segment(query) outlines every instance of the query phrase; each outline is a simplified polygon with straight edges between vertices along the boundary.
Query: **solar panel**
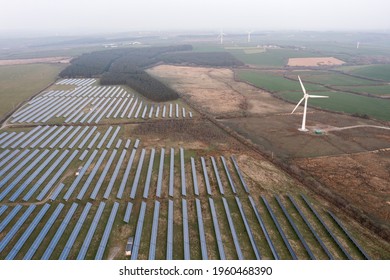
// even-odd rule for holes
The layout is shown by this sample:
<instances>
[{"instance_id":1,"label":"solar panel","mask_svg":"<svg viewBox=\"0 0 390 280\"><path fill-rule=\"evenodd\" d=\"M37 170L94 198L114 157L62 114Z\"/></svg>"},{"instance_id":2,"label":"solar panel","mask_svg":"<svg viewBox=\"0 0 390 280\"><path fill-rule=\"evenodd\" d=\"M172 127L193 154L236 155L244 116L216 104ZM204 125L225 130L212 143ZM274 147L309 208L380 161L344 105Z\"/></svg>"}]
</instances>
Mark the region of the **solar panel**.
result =
<instances>
[{"instance_id":1,"label":"solar panel","mask_svg":"<svg viewBox=\"0 0 390 280\"><path fill-rule=\"evenodd\" d=\"M123 221L126 223L129 223L130 219L131 211L132 213L133 204L130 202L128 202L126 209L126 210Z\"/></svg>"},{"instance_id":2,"label":"solar panel","mask_svg":"<svg viewBox=\"0 0 390 280\"><path fill-rule=\"evenodd\" d=\"M336 217L332 212L328 211L327 211L328 213L336 223L342 230L346 235L348 238L355 246L363 256L365 259L369 260L371 259L367 254L355 240L349 233L345 227L342 224Z\"/></svg>"},{"instance_id":3,"label":"solar panel","mask_svg":"<svg viewBox=\"0 0 390 280\"><path fill-rule=\"evenodd\" d=\"M195 200L197 213L198 225L200 240L201 249L202 257L203 260L208 260L207 247L205 234L204 229L203 218L202 216L201 205L200 201L197 197Z\"/></svg>"},{"instance_id":4,"label":"solar panel","mask_svg":"<svg viewBox=\"0 0 390 280\"><path fill-rule=\"evenodd\" d=\"M125 115L131 105L132 102L134 98L132 97L131 97L125 108L122 113L120 117L120 118L124 118Z\"/></svg>"},{"instance_id":5,"label":"solar panel","mask_svg":"<svg viewBox=\"0 0 390 280\"><path fill-rule=\"evenodd\" d=\"M162 118L165 118L166 116L166 105L163 106Z\"/></svg>"},{"instance_id":6,"label":"solar panel","mask_svg":"<svg viewBox=\"0 0 390 280\"><path fill-rule=\"evenodd\" d=\"M6 260L10 260L14 259L16 255L17 255L24 244L36 228L43 217L46 213L50 206L49 204L45 204L41 209L34 219L27 228L14 246L8 254L5 259Z\"/></svg>"},{"instance_id":7,"label":"solar panel","mask_svg":"<svg viewBox=\"0 0 390 280\"><path fill-rule=\"evenodd\" d=\"M7 210L8 206L7 205L4 205L0 206L0 216Z\"/></svg>"},{"instance_id":8,"label":"solar panel","mask_svg":"<svg viewBox=\"0 0 390 280\"><path fill-rule=\"evenodd\" d=\"M17 141L12 144L11 147L11 148L15 148L17 147L27 139L31 137L31 135L33 135L39 130L43 127L40 126L38 126L28 132L27 134L23 134L25 135Z\"/></svg>"},{"instance_id":9,"label":"solar panel","mask_svg":"<svg viewBox=\"0 0 390 280\"><path fill-rule=\"evenodd\" d=\"M122 151L122 153L118 161L114 171L112 175L106 190L103 197L107 200L111 192L117 177L120 171L120 169L121 167L126 154L126 151Z\"/></svg>"},{"instance_id":10,"label":"solar panel","mask_svg":"<svg viewBox=\"0 0 390 280\"><path fill-rule=\"evenodd\" d=\"M14 156L20 152L20 150L16 149L18 150L15 150L0 162L0 167L2 166L10 160L10 159L16 157Z\"/></svg>"},{"instance_id":11,"label":"solar panel","mask_svg":"<svg viewBox=\"0 0 390 280\"><path fill-rule=\"evenodd\" d=\"M196 172L195 161L193 157L191 157L191 164L192 174L194 190L194 194L198 196L199 196L199 193L198 184Z\"/></svg>"},{"instance_id":12,"label":"solar panel","mask_svg":"<svg viewBox=\"0 0 390 280\"><path fill-rule=\"evenodd\" d=\"M107 130L103 136L103 137L99 143L98 142L97 149L100 149L105 141L109 134L113 128L111 125Z\"/></svg>"},{"instance_id":13,"label":"solar panel","mask_svg":"<svg viewBox=\"0 0 390 280\"><path fill-rule=\"evenodd\" d=\"M233 238L233 242L235 247L238 258L240 260L244 259L239 243L237 235L232 218L231 217L230 211L226 198L222 197L222 199L225 211L226 216L228 220L230 230Z\"/></svg>"},{"instance_id":14,"label":"solar panel","mask_svg":"<svg viewBox=\"0 0 390 280\"><path fill-rule=\"evenodd\" d=\"M169 104L169 118L172 118L172 104L173 103Z\"/></svg>"},{"instance_id":15,"label":"solar panel","mask_svg":"<svg viewBox=\"0 0 390 280\"><path fill-rule=\"evenodd\" d=\"M12 195L8 200L12 202L15 201L19 196L26 188L42 171L51 161L59 152L58 150L54 150L52 154L50 154L48 158L38 167L35 170L22 184ZM39 187L38 185L35 190ZM68 151L65 152L68 153Z\"/></svg>"},{"instance_id":16,"label":"solar panel","mask_svg":"<svg viewBox=\"0 0 390 280\"><path fill-rule=\"evenodd\" d=\"M130 147L131 141L132 140L128 139L126 140L125 149L128 149Z\"/></svg>"},{"instance_id":17,"label":"solar panel","mask_svg":"<svg viewBox=\"0 0 390 280\"><path fill-rule=\"evenodd\" d=\"M31 214L36 207L36 205L32 204L34 205L30 205L19 219L1 241L0 244L0 251L1 253L4 249L16 234L21 227L22 227L24 223Z\"/></svg>"},{"instance_id":18,"label":"solar panel","mask_svg":"<svg viewBox=\"0 0 390 280\"><path fill-rule=\"evenodd\" d=\"M0 171L0 176L2 176L10 169L16 164L17 164L19 160L21 160L24 156L30 152L30 150L26 149L28 150L25 150L17 156L14 160L9 163L3 168ZM37 150L33 151L36 152L37 152Z\"/></svg>"},{"instance_id":19,"label":"solar panel","mask_svg":"<svg viewBox=\"0 0 390 280\"><path fill-rule=\"evenodd\" d=\"M98 150L94 150L94 151L86 163L80 171L76 178L73 182L64 196L64 200L68 200L82 178L88 169L98 152Z\"/></svg>"},{"instance_id":20,"label":"solar panel","mask_svg":"<svg viewBox=\"0 0 390 280\"><path fill-rule=\"evenodd\" d=\"M39 194L36 199L39 201L41 201L44 197L50 190L55 184L55 182L60 178L58 177L62 176L65 171L76 156L78 154L78 150L74 150L72 154L61 167L52 178Z\"/></svg>"},{"instance_id":21,"label":"solar panel","mask_svg":"<svg viewBox=\"0 0 390 280\"><path fill-rule=\"evenodd\" d=\"M133 104L133 106L132 106L130 111L129 112L127 116L127 118L131 118L132 115L134 110L135 110L136 106L138 102L138 97Z\"/></svg>"},{"instance_id":22,"label":"solar panel","mask_svg":"<svg viewBox=\"0 0 390 280\"><path fill-rule=\"evenodd\" d=\"M143 198L147 198L148 197L150 185L152 173L153 167L154 162L155 150L156 149L152 148L150 158L149 163L146 180L145 181L144 189Z\"/></svg>"},{"instance_id":23,"label":"solar panel","mask_svg":"<svg viewBox=\"0 0 390 280\"><path fill-rule=\"evenodd\" d=\"M146 202L142 201L138 219L136 231L134 241L133 248L131 256L131 260L137 260L138 256L139 249L140 245L140 241L142 236L142 232L145 214L146 208Z\"/></svg>"},{"instance_id":24,"label":"solar panel","mask_svg":"<svg viewBox=\"0 0 390 280\"><path fill-rule=\"evenodd\" d=\"M47 140L40 145L40 148L44 148L45 147L56 137L57 137L57 135L61 133L65 128L63 125L62 127L61 127L54 132Z\"/></svg>"},{"instance_id":25,"label":"solar panel","mask_svg":"<svg viewBox=\"0 0 390 280\"><path fill-rule=\"evenodd\" d=\"M213 158L215 157L211 157L212 164L215 176L216 176L218 186L221 194L224 195L224 190L219 174L215 159Z\"/></svg>"},{"instance_id":26,"label":"solar panel","mask_svg":"<svg viewBox=\"0 0 390 280\"><path fill-rule=\"evenodd\" d=\"M181 179L182 195L185 196L186 196L186 180L185 171L184 154L184 149L182 148L180 148L180 155L181 173Z\"/></svg>"},{"instance_id":27,"label":"solar panel","mask_svg":"<svg viewBox=\"0 0 390 280\"><path fill-rule=\"evenodd\" d=\"M333 256L322 241L318 234L317 233L311 225L309 221L308 221L306 217L300 209L299 207L293 198L289 195L288 196L289 200L290 200L295 208L298 212L300 216L303 220L315 238L320 245L323 250L332 261L334 258Z\"/></svg>"},{"instance_id":28,"label":"solar panel","mask_svg":"<svg viewBox=\"0 0 390 280\"><path fill-rule=\"evenodd\" d=\"M84 195L88 189L101 165L103 161L106 156L108 151L106 150L104 150L100 156L99 158L88 177L79 193L77 196L77 199L82 200Z\"/></svg>"},{"instance_id":29,"label":"solar panel","mask_svg":"<svg viewBox=\"0 0 390 280\"><path fill-rule=\"evenodd\" d=\"M270 215L279 233L291 256L294 260L298 259L298 258L286 236L277 219L274 213L267 200L264 196L261 196L263 202L266 207L268 212Z\"/></svg>"},{"instance_id":30,"label":"solar panel","mask_svg":"<svg viewBox=\"0 0 390 280\"><path fill-rule=\"evenodd\" d=\"M184 199L182 199L182 209L183 233L183 238L184 256L184 260L190 260L190 244L189 237L188 220L187 201Z\"/></svg>"},{"instance_id":31,"label":"solar panel","mask_svg":"<svg viewBox=\"0 0 390 280\"><path fill-rule=\"evenodd\" d=\"M313 253L310 249L308 244L306 242L299 230L297 226L295 224L291 217L288 213L286 209L280 200L278 196L275 196L275 198L287 219L294 231L297 235L303 246L306 250L309 256L312 260L314 260L316 259Z\"/></svg>"},{"instance_id":32,"label":"solar panel","mask_svg":"<svg viewBox=\"0 0 390 280\"><path fill-rule=\"evenodd\" d=\"M209 203L212 217L214 229L216 237L217 245L219 253L220 258L221 260L225 260L226 258L224 250L223 243L221 235L217 216L213 199L209 197Z\"/></svg>"},{"instance_id":33,"label":"solar panel","mask_svg":"<svg viewBox=\"0 0 390 280\"><path fill-rule=\"evenodd\" d=\"M146 104L144 107L144 109L141 116L143 120L144 119L145 119L148 107Z\"/></svg>"},{"instance_id":34,"label":"solar panel","mask_svg":"<svg viewBox=\"0 0 390 280\"><path fill-rule=\"evenodd\" d=\"M108 220L102 237L101 240L97 253L95 257L95 260L99 260L102 259L108 240L110 235L113 223L114 223L118 208L119 208L119 204L118 202L114 202L114 204Z\"/></svg>"},{"instance_id":35,"label":"solar panel","mask_svg":"<svg viewBox=\"0 0 390 280\"><path fill-rule=\"evenodd\" d=\"M0 188L2 188L16 173L20 172L20 171L31 159L39 153L39 150L35 150L30 154L19 164L8 173L0 182ZM3 170L8 170L8 165L7 167L3 169L1 173L5 171Z\"/></svg>"},{"instance_id":36,"label":"solar panel","mask_svg":"<svg viewBox=\"0 0 390 280\"><path fill-rule=\"evenodd\" d=\"M18 139L26 133L22 132L19 132L21 133L18 133L11 138L7 141L2 144L2 148L6 148L7 147L12 143L13 143ZM1 142L3 142L5 138L0 141Z\"/></svg>"},{"instance_id":37,"label":"solar panel","mask_svg":"<svg viewBox=\"0 0 390 280\"><path fill-rule=\"evenodd\" d=\"M160 158L159 169L157 182L156 195L158 197L162 196L161 195L162 183L163 177L164 161L165 149L163 148L161 148Z\"/></svg>"},{"instance_id":38,"label":"solar panel","mask_svg":"<svg viewBox=\"0 0 390 280\"><path fill-rule=\"evenodd\" d=\"M136 173L135 178L133 182L132 189L131 188L130 198L134 199L136 194L137 189L139 180L140 179L140 175L142 170L143 163L145 155L145 149L142 149L141 155L139 161Z\"/></svg>"},{"instance_id":39,"label":"solar panel","mask_svg":"<svg viewBox=\"0 0 390 280\"><path fill-rule=\"evenodd\" d=\"M169 196L173 197L174 191L174 150L175 149L171 148L170 153L170 165L169 182Z\"/></svg>"},{"instance_id":40,"label":"solar panel","mask_svg":"<svg viewBox=\"0 0 390 280\"><path fill-rule=\"evenodd\" d=\"M231 156L231 159L235 168L236 171L243 186L246 192L249 193L249 190L244 179L240 170L237 162L234 156Z\"/></svg>"},{"instance_id":41,"label":"solar panel","mask_svg":"<svg viewBox=\"0 0 390 280\"><path fill-rule=\"evenodd\" d=\"M80 149L82 149L86 143L90 138L95 131L96 131L97 127L95 125L90 132L89 130L89 132L86 136L81 142L78 147Z\"/></svg>"},{"instance_id":42,"label":"solar panel","mask_svg":"<svg viewBox=\"0 0 390 280\"><path fill-rule=\"evenodd\" d=\"M33 243L30 247L28 251L23 258L24 260L28 260L32 259L32 258L38 249L43 240L46 236L48 232L51 228L57 219L62 210L64 206L64 204L60 203L46 223Z\"/></svg>"},{"instance_id":43,"label":"solar panel","mask_svg":"<svg viewBox=\"0 0 390 280\"><path fill-rule=\"evenodd\" d=\"M149 251L149 255L148 259L150 260L154 260L156 251L157 239L158 225L159 217L160 203L159 201L155 201L154 211L152 228L151 235Z\"/></svg>"},{"instance_id":44,"label":"solar panel","mask_svg":"<svg viewBox=\"0 0 390 280\"><path fill-rule=\"evenodd\" d=\"M101 187L108 172L115 157L117 153L117 150L114 149L111 154L111 155L102 172L97 183L96 183L95 187L90 196L91 199L96 199L96 197ZM122 153L125 152L124 150Z\"/></svg>"},{"instance_id":45,"label":"solar panel","mask_svg":"<svg viewBox=\"0 0 390 280\"><path fill-rule=\"evenodd\" d=\"M348 259L353 259L343 246L335 236L330 229L324 222L320 216L315 209L311 206L309 202L304 195L301 195L302 198L311 211L316 217L321 224L325 229L326 231L331 237L340 249Z\"/></svg>"},{"instance_id":46,"label":"solar panel","mask_svg":"<svg viewBox=\"0 0 390 280\"><path fill-rule=\"evenodd\" d=\"M129 160L127 165L118 191L117 196L118 199L121 199L130 173L137 149L133 149Z\"/></svg>"},{"instance_id":47,"label":"solar panel","mask_svg":"<svg viewBox=\"0 0 390 280\"><path fill-rule=\"evenodd\" d=\"M58 136L55 141L51 143L49 147L52 148L54 148L68 133L74 128L72 127L68 127L65 131Z\"/></svg>"},{"instance_id":48,"label":"solar panel","mask_svg":"<svg viewBox=\"0 0 390 280\"><path fill-rule=\"evenodd\" d=\"M129 98L125 98L123 102L122 101L120 106L116 112L113 117L116 118L117 118L117 117L126 103L128 99Z\"/></svg>"},{"instance_id":49,"label":"solar panel","mask_svg":"<svg viewBox=\"0 0 390 280\"><path fill-rule=\"evenodd\" d=\"M79 156L79 160L83 161L89 152L89 150L84 150L80 157Z\"/></svg>"},{"instance_id":50,"label":"solar panel","mask_svg":"<svg viewBox=\"0 0 390 280\"><path fill-rule=\"evenodd\" d=\"M135 114L134 117L135 118L137 119L143 104L142 100L139 105L138 109L137 109Z\"/></svg>"},{"instance_id":51,"label":"solar panel","mask_svg":"<svg viewBox=\"0 0 390 280\"><path fill-rule=\"evenodd\" d=\"M67 144L74 136L75 134L76 136L76 133L82 128L79 126L74 129L76 130L73 130L71 134L67 137L66 138L59 146L60 149L63 149Z\"/></svg>"},{"instance_id":52,"label":"solar panel","mask_svg":"<svg viewBox=\"0 0 390 280\"><path fill-rule=\"evenodd\" d=\"M205 159L202 157L201 156L201 161L203 173L206 187L208 195L212 195L212 193L209 180L207 172L207 169Z\"/></svg>"},{"instance_id":53,"label":"solar panel","mask_svg":"<svg viewBox=\"0 0 390 280\"><path fill-rule=\"evenodd\" d=\"M117 136L117 135L120 130L120 126L118 126L113 134L106 147L109 148L110 148L113 142Z\"/></svg>"},{"instance_id":54,"label":"solar panel","mask_svg":"<svg viewBox=\"0 0 390 280\"><path fill-rule=\"evenodd\" d=\"M83 210L66 244L59 258L61 260L66 260L68 256L79 233L89 212L92 205L91 203L87 202L87 203Z\"/></svg>"},{"instance_id":55,"label":"solar panel","mask_svg":"<svg viewBox=\"0 0 390 280\"><path fill-rule=\"evenodd\" d=\"M48 260L58 243L63 233L67 227L75 211L78 206L78 204L77 203L73 203L62 222L45 251L41 258L41 260Z\"/></svg>"},{"instance_id":56,"label":"solar panel","mask_svg":"<svg viewBox=\"0 0 390 280\"><path fill-rule=\"evenodd\" d=\"M64 188L65 184L62 183L61 182L55 190L50 197L50 201L51 199L52 201L56 199L59 194L62 190Z\"/></svg>"},{"instance_id":57,"label":"solar panel","mask_svg":"<svg viewBox=\"0 0 390 280\"><path fill-rule=\"evenodd\" d=\"M115 147L117 149L119 149L122 143L122 139L118 139L117 143Z\"/></svg>"},{"instance_id":58,"label":"solar panel","mask_svg":"<svg viewBox=\"0 0 390 280\"><path fill-rule=\"evenodd\" d=\"M40 143L49 135L51 134L56 130L57 126L55 126L51 127L48 131L47 129L46 133L39 137L35 142L30 145L31 148L34 148Z\"/></svg>"},{"instance_id":59,"label":"solar panel","mask_svg":"<svg viewBox=\"0 0 390 280\"><path fill-rule=\"evenodd\" d=\"M282 211L286 217L289 223L298 237L308 254L311 259L316 259L314 255L306 242L303 237L299 230L290 216L284 206L279 199L278 195L277 197L276 195L275 198L277 202L282 210Z\"/></svg>"},{"instance_id":60,"label":"solar panel","mask_svg":"<svg viewBox=\"0 0 390 280\"><path fill-rule=\"evenodd\" d=\"M168 213L167 232L167 244L166 259L168 260L172 260L173 258L172 254L173 250L173 207L174 205L172 200L169 200L168 203Z\"/></svg>"},{"instance_id":61,"label":"solar panel","mask_svg":"<svg viewBox=\"0 0 390 280\"><path fill-rule=\"evenodd\" d=\"M76 144L87 131L88 131L89 127L85 127L77 136L73 141L68 147L71 149L73 149L73 148Z\"/></svg>"},{"instance_id":62,"label":"solar panel","mask_svg":"<svg viewBox=\"0 0 390 280\"><path fill-rule=\"evenodd\" d=\"M253 210L257 219L259 223L263 233L265 237L269 247L272 253L275 260L279 260L280 258L273 243L267 230L265 226L265 224L258 210L252 197L250 196L248 196L250 202Z\"/></svg>"},{"instance_id":63,"label":"solar panel","mask_svg":"<svg viewBox=\"0 0 390 280\"><path fill-rule=\"evenodd\" d=\"M21 210L22 206L18 204L13 208L5 218L5 219L1 221L0 226L0 231L1 233L4 229L18 213ZM4 209L3 211L5 211Z\"/></svg>"},{"instance_id":64,"label":"solar panel","mask_svg":"<svg viewBox=\"0 0 390 280\"><path fill-rule=\"evenodd\" d=\"M222 156L220 157L224 167L225 172L227 176L229 183L234 194L238 193L236 191L235 185L232 179L226 162L224 157Z\"/></svg>"},{"instance_id":65,"label":"solar panel","mask_svg":"<svg viewBox=\"0 0 390 280\"><path fill-rule=\"evenodd\" d=\"M104 202L100 202L99 206L96 212L94 217L87 234L82 245L76 260L80 260L84 259L97 227L101 218L101 216L105 207L105 203Z\"/></svg>"},{"instance_id":66,"label":"solar panel","mask_svg":"<svg viewBox=\"0 0 390 280\"><path fill-rule=\"evenodd\" d=\"M250 240L251 245L254 252L257 260L260 260L261 258L261 254L259 249L256 243L253 235L252 230L249 224L241 203L240 199L237 197L235 197L236 202L240 212L242 220L243 220L246 231Z\"/></svg>"},{"instance_id":67,"label":"solar panel","mask_svg":"<svg viewBox=\"0 0 390 280\"><path fill-rule=\"evenodd\" d=\"M8 186L0 195L0 201L4 199L4 198L10 191L14 189L14 188L30 171L37 166L37 165L49 152L49 150L45 150L30 164L19 174L17 178L13 179L11 183ZM10 175L14 175L11 172L4 180ZM3 183L0 183L0 188L2 184ZM13 176L9 177L11 178Z\"/></svg>"},{"instance_id":68,"label":"solar panel","mask_svg":"<svg viewBox=\"0 0 390 280\"><path fill-rule=\"evenodd\" d=\"M97 140L100 136L100 132L97 132L96 134L90 143L88 144L87 148L90 149L92 148Z\"/></svg>"}]
</instances>

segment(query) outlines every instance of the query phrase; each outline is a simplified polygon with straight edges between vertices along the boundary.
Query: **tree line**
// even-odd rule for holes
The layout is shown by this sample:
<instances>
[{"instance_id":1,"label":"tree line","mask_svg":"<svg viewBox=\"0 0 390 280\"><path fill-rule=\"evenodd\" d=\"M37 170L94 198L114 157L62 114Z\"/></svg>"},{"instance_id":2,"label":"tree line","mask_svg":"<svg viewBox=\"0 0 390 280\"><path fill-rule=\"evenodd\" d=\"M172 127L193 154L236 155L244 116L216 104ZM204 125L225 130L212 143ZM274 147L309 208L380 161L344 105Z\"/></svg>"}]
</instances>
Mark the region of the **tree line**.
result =
<instances>
[{"instance_id":1,"label":"tree line","mask_svg":"<svg viewBox=\"0 0 390 280\"><path fill-rule=\"evenodd\" d=\"M120 84L127 85L146 97L154 101L159 102L173 100L179 97L177 93L160 81L148 74L145 69L160 62L175 64L190 64L214 66L239 66L244 64L233 57L230 53L219 52L211 53L191 53L192 45L178 45L176 46L149 47L116 49L110 50L98 51L83 55L71 61L71 65L69 66L60 73L60 77L67 78L84 77L88 78L95 77L100 77L100 83L103 85L116 85Z\"/></svg>"}]
</instances>

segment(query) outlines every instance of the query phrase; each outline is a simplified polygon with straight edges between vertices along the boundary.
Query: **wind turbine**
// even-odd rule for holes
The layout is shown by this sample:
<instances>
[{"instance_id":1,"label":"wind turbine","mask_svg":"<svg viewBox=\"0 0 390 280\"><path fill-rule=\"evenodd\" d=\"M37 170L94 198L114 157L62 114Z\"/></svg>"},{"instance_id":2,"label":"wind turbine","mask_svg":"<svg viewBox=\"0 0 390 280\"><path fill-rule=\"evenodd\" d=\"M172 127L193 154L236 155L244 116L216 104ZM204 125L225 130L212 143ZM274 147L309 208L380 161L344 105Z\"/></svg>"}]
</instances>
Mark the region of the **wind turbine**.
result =
<instances>
[{"instance_id":1,"label":"wind turbine","mask_svg":"<svg viewBox=\"0 0 390 280\"><path fill-rule=\"evenodd\" d=\"M297 129L304 132L308 131L305 126L306 124L306 123L307 103L309 98L328 98L329 96L311 95L307 94L306 90L299 76L298 77L299 81L303 92L304 94L303 98L301 99L293 110L291 114L293 114L300 104L304 101L305 101L304 106L304 111L303 116L301 129Z\"/></svg>"},{"instance_id":2,"label":"wind turbine","mask_svg":"<svg viewBox=\"0 0 390 280\"><path fill-rule=\"evenodd\" d=\"M223 33L223 32L222 28L221 31L217 38L220 38L220 44L223 44L223 37L227 34Z\"/></svg>"},{"instance_id":3,"label":"wind turbine","mask_svg":"<svg viewBox=\"0 0 390 280\"><path fill-rule=\"evenodd\" d=\"M247 31L248 37L247 38L247 42L250 43L251 41L251 33L254 31Z\"/></svg>"}]
</instances>

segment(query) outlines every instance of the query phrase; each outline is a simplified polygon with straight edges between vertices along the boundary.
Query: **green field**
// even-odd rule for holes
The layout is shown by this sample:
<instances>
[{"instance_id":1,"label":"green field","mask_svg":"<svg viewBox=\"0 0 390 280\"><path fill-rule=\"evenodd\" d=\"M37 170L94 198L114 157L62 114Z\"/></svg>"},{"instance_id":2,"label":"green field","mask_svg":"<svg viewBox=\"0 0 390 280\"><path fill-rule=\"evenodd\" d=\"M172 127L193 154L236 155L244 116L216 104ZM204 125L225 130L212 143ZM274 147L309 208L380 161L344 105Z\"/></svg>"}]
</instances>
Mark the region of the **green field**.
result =
<instances>
[{"instance_id":1,"label":"green field","mask_svg":"<svg viewBox=\"0 0 390 280\"><path fill-rule=\"evenodd\" d=\"M352 91L358 93L368 94L381 96L384 95L389 95L390 93L390 85L384 85L382 86L378 85L375 85L371 86L340 86L334 87L341 90L342 91Z\"/></svg>"},{"instance_id":2,"label":"green field","mask_svg":"<svg viewBox=\"0 0 390 280\"><path fill-rule=\"evenodd\" d=\"M238 59L247 64L251 65L255 65L261 67L282 67L286 65L289 58L296 57L312 57L321 56L321 55L311 52L299 50L289 49L268 49L264 52L251 54L246 53L242 50L227 50L230 52Z\"/></svg>"},{"instance_id":3,"label":"green field","mask_svg":"<svg viewBox=\"0 0 390 280\"><path fill-rule=\"evenodd\" d=\"M337 73L329 73L321 71L314 73L314 71L306 72L301 71L287 74L293 79L297 79L298 73L304 82L308 92L314 92L319 95L327 95L331 97L325 100L323 99L318 100L316 99L310 100L310 106L316 107L339 112L343 112L353 114L367 115L377 119L386 120L390 120L390 100L381 99L344 92L335 90L328 89L320 84L330 86L336 85L339 87L343 85L353 85L344 89L353 91L373 88L377 88L377 92L385 91L385 87L373 86L367 86L376 82L374 82ZM244 70L240 70L236 72L238 78L243 81L246 81L258 87L271 92L277 93L280 97L293 102L298 102L302 97L301 89L298 81L294 81L284 78L282 72ZM311 84L307 81L318 83L318 84Z\"/></svg>"},{"instance_id":4,"label":"green field","mask_svg":"<svg viewBox=\"0 0 390 280\"><path fill-rule=\"evenodd\" d=\"M285 78L281 74L270 72L262 71L240 70L236 72L237 76L240 80L247 81L256 86L264 89L271 92L297 91L301 91L301 88L298 82L293 81ZM308 91L322 91L327 90L320 85L307 84L305 86Z\"/></svg>"},{"instance_id":5,"label":"green field","mask_svg":"<svg viewBox=\"0 0 390 280\"><path fill-rule=\"evenodd\" d=\"M31 96L43 89L55 80L58 74L66 66L59 64L31 64L29 65L0 66L0 97L1 101L0 108L0 118L5 114L13 109L17 105Z\"/></svg>"},{"instance_id":6,"label":"green field","mask_svg":"<svg viewBox=\"0 0 390 280\"><path fill-rule=\"evenodd\" d=\"M386 120L390 120L390 100L386 100L364 96L357 95L349 93L341 92L332 92L329 91L325 92L316 92L316 94L321 95L326 95L330 97L327 99L309 99L309 105L312 106L317 107L333 111L342 112L353 114L368 115L373 117L377 119ZM302 98L301 94L294 92L288 93L279 93L278 95L283 98L290 101L294 102L298 102Z\"/></svg>"},{"instance_id":7,"label":"green field","mask_svg":"<svg viewBox=\"0 0 390 280\"><path fill-rule=\"evenodd\" d=\"M386 64L388 65L371 65L351 68L350 70L346 70L346 72L352 74L361 76L373 79L377 79L382 80L388 82L390 82L390 65Z\"/></svg>"}]
</instances>

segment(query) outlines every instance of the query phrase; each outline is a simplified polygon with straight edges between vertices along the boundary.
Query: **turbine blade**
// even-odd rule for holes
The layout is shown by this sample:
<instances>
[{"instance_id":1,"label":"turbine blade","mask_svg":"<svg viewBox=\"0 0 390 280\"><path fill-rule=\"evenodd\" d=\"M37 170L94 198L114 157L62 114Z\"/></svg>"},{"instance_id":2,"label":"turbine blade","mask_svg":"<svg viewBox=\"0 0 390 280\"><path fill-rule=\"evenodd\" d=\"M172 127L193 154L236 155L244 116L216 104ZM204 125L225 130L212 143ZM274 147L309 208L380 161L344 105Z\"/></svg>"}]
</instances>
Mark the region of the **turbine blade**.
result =
<instances>
[{"instance_id":1,"label":"turbine blade","mask_svg":"<svg viewBox=\"0 0 390 280\"><path fill-rule=\"evenodd\" d=\"M302 90L305 95L307 94L306 91L306 90L298 74L298 77Z\"/></svg>"},{"instance_id":2,"label":"turbine blade","mask_svg":"<svg viewBox=\"0 0 390 280\"><path fill-rule=\"evenodd\" d=\"M304 100L306 98L303 97L298 103L291 113L292 115L298 107Z\"/></svg>"},{"instance_id":3,"label":"turbine blade","mask_svg":"<svg viewBox=\"0 0 390 280\"><path fill-rule=\"evenodd\" d=\"M308 95L308 97L313 98L329 98L329 96L325 96L315 95Z\"/></svg>"}]
</instances>

